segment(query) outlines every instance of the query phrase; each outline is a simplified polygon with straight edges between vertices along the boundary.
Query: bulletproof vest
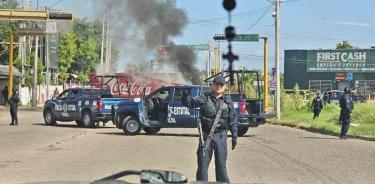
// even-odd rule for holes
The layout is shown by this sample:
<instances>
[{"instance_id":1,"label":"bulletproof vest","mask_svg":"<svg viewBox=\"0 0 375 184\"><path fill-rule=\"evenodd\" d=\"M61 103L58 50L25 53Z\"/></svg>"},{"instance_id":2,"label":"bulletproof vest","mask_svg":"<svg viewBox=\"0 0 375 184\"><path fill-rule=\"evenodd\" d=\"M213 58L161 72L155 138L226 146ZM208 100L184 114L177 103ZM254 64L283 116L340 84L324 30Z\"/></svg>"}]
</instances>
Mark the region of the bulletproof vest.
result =
<instances>
[{"instance_id":1,"label":"bulletproof vest","mask_svg":"<svg viewBox=\"0 0 375 184\"><path fill-rule=\"evenodd\" d=\"M13 109L13 110L18 108L19 98L18 96L12 96L10 99L10 108Z\"/></svg>"},{"instance_id":2,"label":"bulletproof vest","mask_svg":"<svg viewBox=\"0 0 375 184\"><path fill-rule=\"evenodd\" d=\"M314 109L321 109L321 99L320 98L316 98L314 102L315 102L314 105Z\"/></svg>"},{"instance_id":3,"label":"bulletproof vest","mask_svg":"<svg viewBox=\"0 0 375 184\"><path fill-rule=\"evenodd\" d=\"M208 132L210 131L215 119L218 108L215 107L215 103L211 98L210 96L206 96L206 103L200 111L200 115L203 132ZM228 105L225 101L225 98L224 98L223 108L216 130L223 130L228 129L227 120L227 119L229 115L229 109ZM216 103L219 103L219 99L218 102Z\"/></svg>"}]
</instances>

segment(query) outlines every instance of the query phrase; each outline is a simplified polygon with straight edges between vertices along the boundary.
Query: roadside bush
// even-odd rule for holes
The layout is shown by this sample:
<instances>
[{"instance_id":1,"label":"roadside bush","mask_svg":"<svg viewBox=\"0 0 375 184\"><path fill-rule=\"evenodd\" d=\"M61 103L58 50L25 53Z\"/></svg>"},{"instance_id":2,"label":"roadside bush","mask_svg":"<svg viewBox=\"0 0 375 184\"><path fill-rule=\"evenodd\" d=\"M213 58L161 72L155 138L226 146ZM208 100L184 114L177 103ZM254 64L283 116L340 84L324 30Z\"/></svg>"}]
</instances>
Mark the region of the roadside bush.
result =
<instances>
[{"instance_id":1,"label":"roadside bush","mask_svg":"<svg viewBox=\"0 0 375 184\"><path fill-rule=\"evenodd\" d=\"M354 108L352 116L353 122L358 123L371 123L375 124L375 104L369 103L356 103L354 106Z\"/></svg>"},{"instance_id":2,"label":"roadside bush","mask_svg":"<svg viewBox=\"0 0 375 184\"><path fill-rule=\"evenodd\" d=\"M284 111L292 110L293 111L299 111L303 110L305 105L303 103L303 96L299 94L299 88L297 84L294 88L294 92L291 94L286 94L285 91L282 91L281 94L281 110Z\"/></svg>"}]
</instances>

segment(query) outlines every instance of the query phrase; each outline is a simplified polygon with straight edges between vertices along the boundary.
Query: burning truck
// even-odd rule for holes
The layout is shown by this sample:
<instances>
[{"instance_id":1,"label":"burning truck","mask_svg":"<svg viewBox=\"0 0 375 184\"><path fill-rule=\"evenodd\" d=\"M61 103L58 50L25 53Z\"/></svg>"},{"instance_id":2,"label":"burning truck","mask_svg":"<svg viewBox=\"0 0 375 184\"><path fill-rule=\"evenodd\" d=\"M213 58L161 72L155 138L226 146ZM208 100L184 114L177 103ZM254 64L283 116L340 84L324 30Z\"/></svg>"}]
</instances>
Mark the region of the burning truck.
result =
<instances>
[{"instance_id":1,"label":"burning truck","mask_svg":"<svg viewBox=\"0 0 375 184\"><path fill-rule=\"evenodd\" d=\"M175 85L181 83L181 80L177 80L179 79L171 76L175 74L155 74L155 75L133 74L117 73L113 75L98 75L95 73L90 73L90 81L88 85L95 88L100 88L109 89L113 97L120 98L141 98L143 95L143 90L145 90L145 95L149 94L153 91L163 86ZM171 80L167 81L168 78L174 78Z\"/></svg>"}]
</instances>

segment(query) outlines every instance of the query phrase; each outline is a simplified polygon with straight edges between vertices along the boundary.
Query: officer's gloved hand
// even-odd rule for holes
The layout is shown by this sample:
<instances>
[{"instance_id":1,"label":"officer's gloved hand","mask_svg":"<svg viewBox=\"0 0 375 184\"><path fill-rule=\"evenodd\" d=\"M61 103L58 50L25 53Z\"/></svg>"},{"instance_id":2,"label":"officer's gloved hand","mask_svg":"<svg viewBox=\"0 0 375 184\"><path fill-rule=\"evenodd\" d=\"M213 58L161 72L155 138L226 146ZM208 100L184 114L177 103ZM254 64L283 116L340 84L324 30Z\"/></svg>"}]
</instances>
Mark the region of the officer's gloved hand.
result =
<instances>
[{"instance_id":1,"label":"officer's gloved hand","mask_svg":"<svg viewBox=\"0 0 375 184\"><path fill-rule=\"evenodd\" d=\"M232 150L234 150L237 144L237 137L232 137Z\"/></svg>"}]
</instances>

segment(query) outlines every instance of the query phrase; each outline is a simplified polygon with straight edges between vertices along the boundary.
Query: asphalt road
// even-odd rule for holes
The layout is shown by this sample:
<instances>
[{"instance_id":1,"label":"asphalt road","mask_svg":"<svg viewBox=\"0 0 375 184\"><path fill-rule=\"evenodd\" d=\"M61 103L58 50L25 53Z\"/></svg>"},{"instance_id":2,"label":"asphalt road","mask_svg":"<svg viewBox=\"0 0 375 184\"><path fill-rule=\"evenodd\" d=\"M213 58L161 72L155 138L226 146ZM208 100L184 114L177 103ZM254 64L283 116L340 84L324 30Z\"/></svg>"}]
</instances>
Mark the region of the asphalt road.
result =
<instances>
[{"instance_id":1,"label":"asphalt road","mask_svg":"<svg viewBox=\"0 0 375 184\"><path fill-rule=\"evenodd\" d=\"M44 126L41 112L20 112L20 123L18 127L9 126L9 116L7 112L0 112L0 183L19 183L43 181L52 181L93 180L124 170L158 169L179 171L185 174L191 181L195 179L196 163L196 152L198 137L195 129L165 129L156 135L123 136L122 131L113 127L92 129L77 128L74 123L63 123L54 127ZM336 137L317 134L285 127L268 125L252 129L245 137L239 138L238 146L235 151L229 150L228 171L232 183L338 183L375 183L375 142L354 139L340 140ZM213 162L209 174L210 180L215 181Z\"/></svg>"}]
</instances>

